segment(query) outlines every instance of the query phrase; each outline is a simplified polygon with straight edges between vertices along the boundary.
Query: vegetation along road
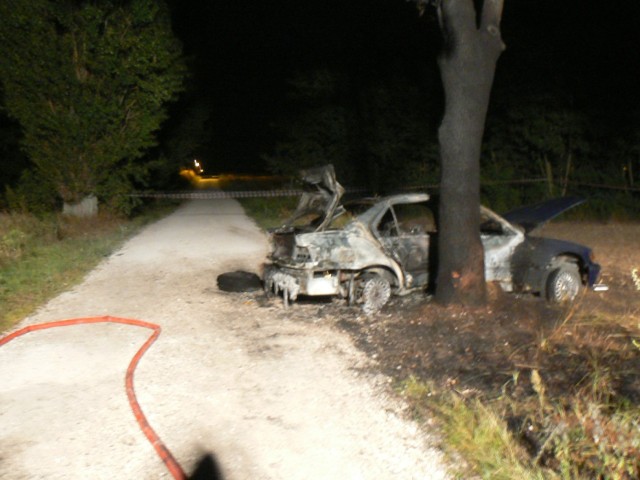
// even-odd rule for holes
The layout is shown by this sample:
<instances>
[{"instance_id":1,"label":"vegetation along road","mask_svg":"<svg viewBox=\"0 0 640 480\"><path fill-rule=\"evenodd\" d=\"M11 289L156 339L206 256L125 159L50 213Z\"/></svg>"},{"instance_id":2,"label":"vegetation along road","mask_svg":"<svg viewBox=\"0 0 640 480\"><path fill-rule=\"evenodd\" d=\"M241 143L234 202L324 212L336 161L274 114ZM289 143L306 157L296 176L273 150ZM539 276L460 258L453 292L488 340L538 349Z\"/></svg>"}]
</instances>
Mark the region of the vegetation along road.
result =
<instances>
[{"instance_id":1,"label":"vegetation along road","mask_svg":"<svg viewBox=\"0 0 640 480\"><path fill-rule=\"evenodd\" d=\"M145 229L88 275L83 283L46 304L18 327L70 318L108 316L142 320L160 325L163 333L142 358L135 375L135 390L145 416L187 474L206 453L214 456L225 479L406 479L447 478L441 456L414 424L406 420L404 407L389 391L388 378L371 372L367 358L354 347L348 336L320 317L293 318L283 315L281 303L257 296L219 292L215 280L220 273L238 270L257 271L266 254L267 238L244 214L236 200L192 200L166 218ZM0 476L4 479L50 478L135 479L170 478L169 473L139 427L129 407L124 386L125 370L136 352L149 336L149 330L135 326L107 323L71 326L28 333L0 347L0 376L3 382L0 404Z\"/></svg>"}]
</instances>

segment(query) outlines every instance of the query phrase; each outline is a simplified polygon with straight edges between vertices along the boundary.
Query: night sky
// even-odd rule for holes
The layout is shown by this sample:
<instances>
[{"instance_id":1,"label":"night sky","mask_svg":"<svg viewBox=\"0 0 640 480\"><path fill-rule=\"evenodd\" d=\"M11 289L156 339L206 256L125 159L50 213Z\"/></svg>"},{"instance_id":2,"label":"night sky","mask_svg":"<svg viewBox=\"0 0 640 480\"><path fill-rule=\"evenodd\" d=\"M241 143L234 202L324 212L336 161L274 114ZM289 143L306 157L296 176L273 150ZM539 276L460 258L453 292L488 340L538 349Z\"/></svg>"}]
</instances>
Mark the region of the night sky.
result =
<instances>
[{"instance_id":1,"label":"night sky","mask_svg":"<svg viewBox=\"0 0 640 480\"><path fill-rule=\"evenodd\" d=\"M413 3L400 0L324 0L320 2L227 0L208 2L187 2L175 0L173 5L174 27L192 61L196 94L210 106L213 124L209 154L221 167L242 169L259 166L259 154L269 150L275 140L269 124L286 110L287 81L295 72L324 67L345 71L365 83L382 77L399 74L418 85L437 77L436 54L440 43L434 12L419 16ZM507 48L499 61L493 98L505 91L543 91L559 86L598 108L614 110L637 104L636 85L640 77L639 26L640 10L637 0L613 0L609 2L586 0L505 0L502 31Z\"/></svg>"}]
</instances>

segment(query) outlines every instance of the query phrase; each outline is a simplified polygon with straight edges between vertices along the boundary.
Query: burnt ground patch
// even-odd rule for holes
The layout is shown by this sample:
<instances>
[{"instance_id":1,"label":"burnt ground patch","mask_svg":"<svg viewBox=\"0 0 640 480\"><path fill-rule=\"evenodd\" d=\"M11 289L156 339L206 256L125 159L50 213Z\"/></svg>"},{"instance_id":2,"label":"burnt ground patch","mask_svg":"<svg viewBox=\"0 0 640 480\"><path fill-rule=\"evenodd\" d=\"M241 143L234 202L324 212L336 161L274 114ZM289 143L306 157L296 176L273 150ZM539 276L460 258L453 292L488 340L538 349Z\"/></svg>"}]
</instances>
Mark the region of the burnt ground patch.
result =
<instances>
[{"instance_id":1,"label":"burnt ground patch","mask_svg":"<svg viewBox=\"0 0 640 480\"><path fill-rule=\"evenodd\" d=\"M619 324L605 321L601 316L589 312L589 305L597 300L590 298L574 308L553 307L536 297L511 297L497 302L486 308L467 309L440 306L434 303L403 305L403 309L392 314L383 312L377 318L358 321L344 317L337 323L352 334L360 347L376 359L383 372L399 380L412 376L433 381L442 386L490 397L501 395L508 387L513 395L527 396L533 393L527 373L537 369L544 377L548 395L560 397L591 385L596 371L612 395L620 395L630 400L640 399L640 351L636 345L637 331ZM512 386L514 375L520 378L516 386ZM387 311L398 307L396 303L387 307Z\"/></svg>"},{"instance_id":2,"label":"burnt ground patch","mask_svg":"<svg viewBox=\"0 0 640 480\"><path fill-rule=\"evenodd\" d=\"M523 398L534 394L530 379L531 370L538 370L545 380L547 396L561 398L593 385L595 375L600 375L600 386L613 395L633 401L640 400L640 332L635 326L640 306L640 293L627 289L603 294L586 292L575 305L567 306L550 305L538 296L500 294L485 308L442 307L421 294L392 299L379 314L369 317L363 314L357 306L350 307L338 300L301 300L282 312L283 317L302 322L331 322L351 335L358 347L376 362L377 368L394 379L401 381L412 376L470 395L492 398L506 393ZM621 295L638 298L622 312L619 308ZM279 305L279 299L268 299L260 292L260 305Z\"/></svg>"}]
</instances>

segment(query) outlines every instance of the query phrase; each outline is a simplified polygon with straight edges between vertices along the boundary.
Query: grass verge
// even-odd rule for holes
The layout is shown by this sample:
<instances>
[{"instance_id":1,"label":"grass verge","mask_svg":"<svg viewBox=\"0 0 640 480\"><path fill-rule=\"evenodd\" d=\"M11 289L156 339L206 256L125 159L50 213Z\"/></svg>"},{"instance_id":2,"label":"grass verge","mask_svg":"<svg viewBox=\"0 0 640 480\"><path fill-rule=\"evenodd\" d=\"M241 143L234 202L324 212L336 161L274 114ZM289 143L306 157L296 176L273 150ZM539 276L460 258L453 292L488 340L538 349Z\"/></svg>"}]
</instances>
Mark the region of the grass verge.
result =
<instances>
[{"instance_id":1,"label":"grass verge","mask_svg":"<svg viewBox=\"0 0 640 480\"><path fill-rule=\"evenodd\" d=\"M433 417L442 432L444 449L452 455L462 457L466 463L455 472L458 478L476 477L493 480L576 479L604 479L628 480L640 478L640 408L628 402L609 403L597 396L586 394L569 394L564 398L545 399L542 392L525 400L506 395L495 399L468 398L450 390L438 390L429 382L412 377L400 383L399 392L410 402L420 421Z\"/></svg>"},{"instance_id":2,"label":"grass verge","mask_svg":"<svg viewBox=\"0 0 640 480\"><path fill-rule=\"evenodd\" d=\"M77 219L54 215L43 218L25 214L0 214L0 331L6 331L49 299L79 283L87 273L144 225L165 215L174 207L166 205L156 205L134 219L129 220L103 214L91 219Z\"/></svg>"},{"instance_id":3,"label":"grass verge","mask_svg":"<svg viewBox=\"0 0 640 480\"><path fill-rule=\"evenodd\" d=\"M400 383L399 391L411 404L421 422L434 417L444 437L444 448L450 455L462 457L466 463L455 473L460 478L467 478L470 472L483 478L499 480L510 480L514 479L529 480L546 478L543 473L527 466L527 452L515 440L501 416L492 405L477 399L467 399L451 390L439 390L433 382L425 381L412 376Z\"/></svg>"},{"instance_id":4,"label":"grass verge","mask_svg":"<svg viewBox=\"0 0 640 480\"><path fill-rule=\"evenodd\" d=\"M239 200L247 215L254 219L259 226L265 230L277 227L292 214L299 200L299 197L270 197L268 198L243 198Z\"/></svg>"},{"instance_id":5,"label":"grass verge","mask_svg":"<svg viewBox=\"0 0 640 480\"><path fill-rule=\"evenodd\" d=\"M528 346L531 354L527 362L516 362L510 378L499 388L489 386L474 388L462 381L449 384L432 380L428 375L412 375L404 379L397 377L399 393L409 402L419 422L437 423L442 433L444 449L463 458L467 462L457 473L460 478L478 477L485 479L575 479L628 480L640 478L640 377L637 370L640 365L640 344L636 340L634 331L624 329L635 316L607 317L601 313L596 317L587 310L573 311L553 329ZM493 368L491 364L482 366L489 372ZM512 356L521 355L514 350Z\"/></svg>"}]
</instances>

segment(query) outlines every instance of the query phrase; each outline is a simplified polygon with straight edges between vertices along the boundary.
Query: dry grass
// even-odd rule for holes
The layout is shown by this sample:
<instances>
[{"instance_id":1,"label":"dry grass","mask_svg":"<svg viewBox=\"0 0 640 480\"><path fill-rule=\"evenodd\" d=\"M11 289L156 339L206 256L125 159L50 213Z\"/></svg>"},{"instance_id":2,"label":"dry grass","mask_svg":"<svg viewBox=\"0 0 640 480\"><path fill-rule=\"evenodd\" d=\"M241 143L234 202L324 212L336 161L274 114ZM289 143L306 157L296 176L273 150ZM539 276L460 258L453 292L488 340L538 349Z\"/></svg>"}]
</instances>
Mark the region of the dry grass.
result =
<instances>
[{"instance_id":1,"label":"dry grass","mask_svg":"<svg viewBox=\"0 0 640 480\"><path fill-rule=\"evenodd\" d=\"M126 220L106 213L93 218L82 219L53 215L41 219L32 215L0 213L0 331L7 329L23 318L48 299L81 281L84 275L142 225L167 213L169 209L165 206L156 208L133 220Z\"/></svg>"}]
</instances>

